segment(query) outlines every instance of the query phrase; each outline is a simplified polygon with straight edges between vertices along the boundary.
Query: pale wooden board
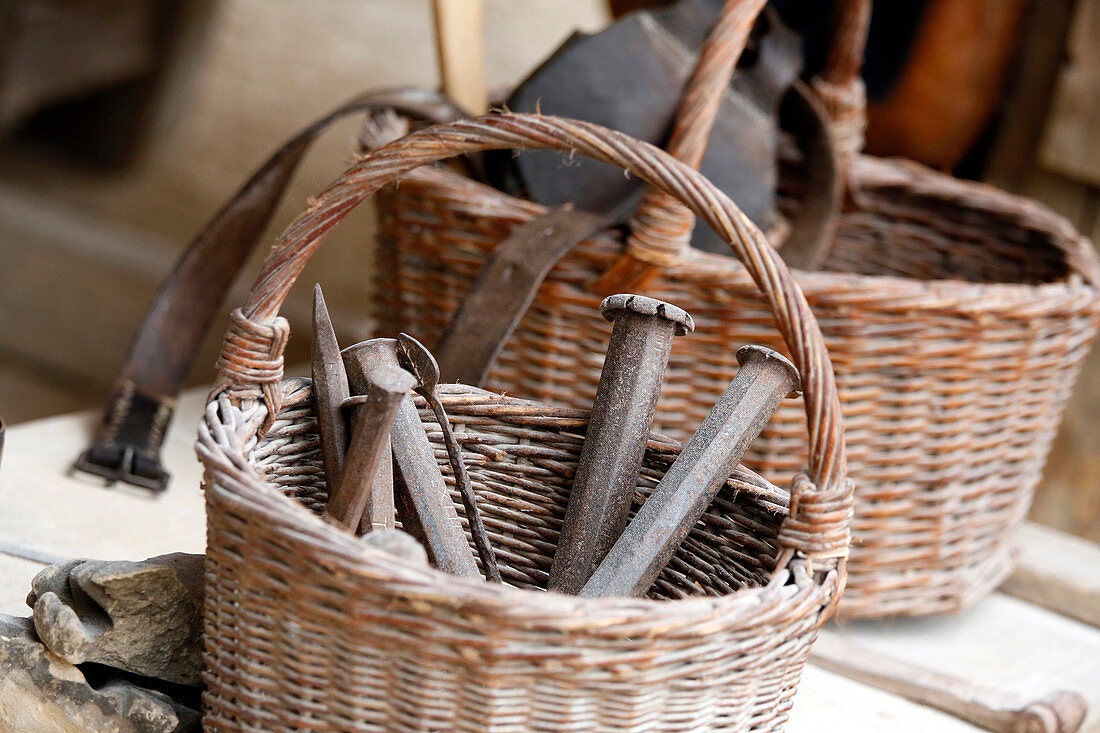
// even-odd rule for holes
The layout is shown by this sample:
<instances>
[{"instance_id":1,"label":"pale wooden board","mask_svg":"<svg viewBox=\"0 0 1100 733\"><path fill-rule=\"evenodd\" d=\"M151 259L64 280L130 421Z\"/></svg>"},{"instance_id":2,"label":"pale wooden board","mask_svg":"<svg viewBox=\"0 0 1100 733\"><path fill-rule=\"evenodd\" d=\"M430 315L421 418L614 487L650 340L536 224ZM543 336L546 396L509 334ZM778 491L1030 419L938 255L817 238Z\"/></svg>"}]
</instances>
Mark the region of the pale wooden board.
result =
<instances>
[{"instance_id":1,"label":"pale wooden board","mask_svg":"<svg viewBox=\"0 0 1100 733\"><path fill-rule=\"evenodd\" d=\"M165 464L174 477L169 490L159 495L131 487L104 488L104 481L82 475L69 475L69 470L78 453L86 447L101 412L95 411L56 417L18 425L8 431L0 473L0 495L4 504L0 517L0 543L63 556L105 559L139 559L170 552L203 552L205 547L205 523L203 499L200 489L201 471L193 447L206 392L205 388L185 393L166 439L164 454Z\"/></svg>"},{"instance_id":2,"label":"pale wooden board","mask_svg":"<svg viewBox=\"0 0 1100 733\"><path fill-rule=\"evenodd\" d=\"M1020 533L1018 564L1014 573L1001 589L1004 593L1100 628L1100 546L1073 536L1037 524L1027 523Z\"/></svg>"},{"instance_id":3,"label":"pale wooden board","mask_svg":"<svg viewBox=\"0 0 1100 733\"><path fill-rule=\"evenodd\" d=\"M850 623L837 627L842 634L872 648L933 670L1036 699L1053 690L1064 689L1082 693L1088 702L1089 714L1081 731L1100 731L1100 629L1083 624L1002 594L996 594L966 611L955 615L928 618Z\"/></svg>"},{"instance_id":4,"label":"pale wooden board","mask_svg":"<svg viewBox=\"0 0 1100 733\"><path fill-rule=\"evenodd\" d=\"M934 710L913 704L894 696L812 667L807 667L798 692L787 729L788 733L850 733L888 731L895 733L924 733L928 731L947 733L971 733L978 729ZM30 616L30 609L24 604L31 579L44 565L0 554L0 612L18 616Z\"/></svg>"},{"instance_id":5,"label":"pale wooden board","mask_svg":"<svg viewBox=\"0 0 1100 733\"><path fill-rule=\"evenodd\" d=\"M24 600L31 578L44 564L12 556L4 551L104 558L141 558L172 551L202 552L205 542L200 467L193 453L194 436L207 391L201 388L185 394L165 444L164 459L175 479L167 493L156 497L132 489L104 489L100 482L66 475L74 455L85 445L99 415L95 412L64 416L19 425L11 430L0 475L0 494L6 502L0 518L0 611L27 616ZM1085 729L1100 728L1100 630L999 594L966 613L951 617L844 625L842 631L879 650L937 670L1022 692L1069 688L1086 694L1093 712ZM816 731L970 731L976 729L949 716L815 668L808 668L787 729L796 733ZM1072 567L1100 549L1086 543L1080 545L1050 530L1030 528L1023 533L1022 566Z\"/></svg>"},{"instance_id":6,"label":"pale wooden board","mask_svg":"<svg viewBox=\"0 0 1100 733\"><path fill-rule=\"evenodd\" d=\"M37 572L44 568L45 564L14 557L0 552L0 613L18 616L29 616L31 612L25 601L27 595L30 589L31 580Z\"/></svg>"},{"instance_id":7,"label":"pale wooden board","mask_svg":"<svg viewBox=\"0 0 1100 733\"><path fill-rule=\"evenodd\" d=\"M970 733L981 729L933 709L915 704L886 692L869 687L824 670L808 665L805 670L786 729L786 733L964 733Z\"/></svg>"}]
</instances>

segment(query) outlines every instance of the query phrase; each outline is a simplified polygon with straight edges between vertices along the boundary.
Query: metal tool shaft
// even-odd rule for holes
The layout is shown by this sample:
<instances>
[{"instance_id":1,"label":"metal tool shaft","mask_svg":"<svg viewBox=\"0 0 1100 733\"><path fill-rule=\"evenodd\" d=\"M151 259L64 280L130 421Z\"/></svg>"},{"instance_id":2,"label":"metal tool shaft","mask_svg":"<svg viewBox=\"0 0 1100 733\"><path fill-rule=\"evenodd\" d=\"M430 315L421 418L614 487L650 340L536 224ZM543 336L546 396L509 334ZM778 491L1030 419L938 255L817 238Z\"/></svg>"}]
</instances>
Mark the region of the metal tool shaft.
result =
<instances>
[{"instance_id":1,"label":"metal tool shaft","mask_svg":"<svg viewBox=\"0 0 1100 733\"><path fill-rule=\"evenodd\" d=\"M407 394L399 401L390 436L396 509L404 529L424 543L433 564L441 571L464 577L480 577L475 558L462 530L460 521L435 458L433 449L421 422L411 395ZM358 393L366 392L370 372L382 365L400 368L397 340L391 339L372 339L347 348L342 353L352 391Z\"/></svg>"},{"instance_id":2,"label":"metal tool shaft","mask_svg":"<svg viewBox=\"0 0 1100 733\"><path fill-rule=\"evenodd\" d=\"M400 403L395 420L392 437L394 465L394 482L403 500L398 509L405 507L409 510L401 514L403 527L424 543L435 566L441 571L458 576L481 578L473 553L462 529L459 518L435 459L434 452L425 432L411 396L406 396Z\"/></svg>"},{"instance_id":3,"label":"metal tool shaft","mask_svg":"<svg viewBox=\"0 0 1100 733\"><path fill-rule=\"evenodd\" d=\"M674 336L691 332L695 326L689 314L676 306L640 295L612 295L603 301L600 312L614 325L570 496L561 535L550 572L548 589L568 593L578 592L627 526L629 512Z\"/></svg>"},{"instance_id":4,"label":"metal tool shaft","mask_svg":"<svg viewBox=\"0 0 1100 733\"><path fill-rule=\"evenodd\" d=\"M442 432L456 486L459 490L474 543L488 579L493 582L501 582L500 570L477 503L477 498L463 460L460 449L437 391L439 379L439 367L432 353L418 341L407 334L401 333L398 337L398 352L404 366L415 374L420 384L415 391L425 399L436 418Z\"/></svg>"},{"instance_id":5,"label":"metal tool shaft","mask_svg":"<svg viewBox=\"0 0 1100 733\"><path fill-rule=\"evenodd\" d=\"M385 469L391 462L390 435L399 403L417 383L415 377L401 368L389 366L380 366L368 373L368 387L365 395L349 398L344 407L350 411L351 437L343 471L336 492L331 494L325 512L325 519L353 531L358 530L365 513L371 529L392 529L394 525L394 503L392 482L379 479L390 475Z\"/></svg>"},{"instance_id":6,"label":"metal tool shaft","mask_svg":"<svg viewBox=\"0 0 1100 733\"><path fill-rule=\"evenodd\" d=\"M312 387L324 468L330 496L337 492L339 478L343 472L344 457L348 439L348 432L341 406L350 395L346 371L328 310L319 283L314 288L313 319L314 338L312 349Z\"/></svg>"},{"instance_id":7,"label":"metal tool shaft","mask_svg":"<svg viewBox=\"0 0 1100 733\"><path fill-rule=\"evenodd\" d=\"M776 352L757 346L745 346L736 353L741 369L695 434L579 593L586 597L642 595L646 592L731 474L750 444L758 436L783 399L801 385L795 366Z\"/></svg>"}]
</instances>

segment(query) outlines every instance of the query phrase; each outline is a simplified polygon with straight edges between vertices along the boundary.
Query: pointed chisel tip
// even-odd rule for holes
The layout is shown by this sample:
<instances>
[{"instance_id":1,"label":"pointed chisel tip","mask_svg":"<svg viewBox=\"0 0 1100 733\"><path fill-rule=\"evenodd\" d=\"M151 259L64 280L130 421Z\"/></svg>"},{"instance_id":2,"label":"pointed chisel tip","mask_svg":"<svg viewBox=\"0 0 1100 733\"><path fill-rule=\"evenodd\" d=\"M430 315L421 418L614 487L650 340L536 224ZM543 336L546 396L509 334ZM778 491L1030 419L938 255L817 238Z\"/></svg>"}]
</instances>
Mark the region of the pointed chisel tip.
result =
<instances>
[{"instance_id":1,"label":"pointed chisel tip","mask_svg":"<svg viewBox=\"0 0 1100 733\"><path fill-rule=\"evenodd\" d=\"M319 283L314 290L312 364L313 389L323 461L330 492L334 492L336 481L341 473L347 441L347 429L339 406L349 395L347 378L336 337Z\"/></svg>"}]
</instances>

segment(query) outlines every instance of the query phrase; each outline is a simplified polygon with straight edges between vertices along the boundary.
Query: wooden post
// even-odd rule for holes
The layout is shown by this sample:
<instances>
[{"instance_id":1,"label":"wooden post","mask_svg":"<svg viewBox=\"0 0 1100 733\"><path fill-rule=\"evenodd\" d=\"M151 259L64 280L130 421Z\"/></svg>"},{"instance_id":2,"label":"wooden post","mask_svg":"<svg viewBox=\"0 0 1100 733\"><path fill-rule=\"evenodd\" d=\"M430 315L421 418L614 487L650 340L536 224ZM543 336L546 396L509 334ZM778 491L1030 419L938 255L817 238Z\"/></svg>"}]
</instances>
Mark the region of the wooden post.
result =
<instances>
[{"instance_id":1,"label":"wooden post","mask_svg":"<svg viewBox=\"0 0 1100 733\"><path fill-rule=\"evenodd\" d=\"M443 91L458 104L472 114L481 115L487 111L487 96L484 72L482 33L482 0L433 0L438 58Z\"/></svg>"}]
</instances>

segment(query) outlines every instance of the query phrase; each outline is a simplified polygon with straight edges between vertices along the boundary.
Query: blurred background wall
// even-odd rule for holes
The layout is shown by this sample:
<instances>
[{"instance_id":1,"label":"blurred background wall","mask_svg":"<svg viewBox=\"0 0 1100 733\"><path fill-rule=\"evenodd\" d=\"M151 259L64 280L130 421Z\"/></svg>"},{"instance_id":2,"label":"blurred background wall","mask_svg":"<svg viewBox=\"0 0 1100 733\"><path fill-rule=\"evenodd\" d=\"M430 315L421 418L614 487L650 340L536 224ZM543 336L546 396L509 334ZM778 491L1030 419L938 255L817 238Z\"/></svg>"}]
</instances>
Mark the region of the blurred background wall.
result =
<instances>
[{"instance_id":1,"label":"blurred background wall","mask_svg":"<svg viewBox=\"0 0 1100 733\"><path fill-rule=\"evenodd\" d=\"M10 423L102 404L134 331L159 282L189 238L269 153L302 125L361 90L398 85L436 87L438 80L429 0L0 0L0 409ZM1100 30L1100 0L923 0L893 20L910 40L888 89L872 94L869 152L904 156L1038 198L1064 215L1094 240L1100 239L1100 60L1094 38ZM490 89L514 84L575 29L592 30L646 0L485 0L485 63ZM1093 350L1050 461L1035 518L1100 541L1100 354ZM302 282L322 281L335 319L349 340L366 336L372 211L355 213L316 256ZM314 146L265 238L267 242L350 160L358 122L342 123ZM224 321L215 325L193 375L194 384L208 381ZM308 287L293 294L286 313L293 320L307 314ZM309 345L298 338L290 353L304 356ZM35 33L49 35L49 43L27 43ZM241 285L228 302L242 301Z\"/></svg>"},{"instance_id":2,"label":"blurred background wall","mask_svg":"<svg viewBox=\"0 0 1100 733\"><path fill-rule=\"evenodd\" d=\"M72 149L82 137L119 135L123 121L70 106L49 114L104 121L103 129L61 130L33 106L6 122L9 134L0 147L0 405L9 423L102 403L145 308L182 247L265 158L298 129L358 92L390 86L438 86L431 7L427 0L205 0L178 4L132 0L33 0L41 10L32 21L46 27L81 4L100 8L73 23L103 29L108 47L83 49L74 57L64 47L53 50L77 65L82 57L119 51L121 74L139 75L159 62L118 44L118 37L145 23L148 6L170 15L169 40L159 41L153 52L168 51L158 80L135 91L149 107L128 106L122 114L147 116L134 151ZM610 17L603 0L488 0L485 4L485 67L490 88L512 85L576 29L599 29ZM343 225L312 262L303 282L323 281L335 320L353 336L365 335L373 215L366 207ZM270 242L315 193L342 171L352 157L359 120L349 120L324 136L308 154L265 240ZM224 322L216 325L194 372L196 382L209 381ZM306 312L310 288L299 288L288 305L290 318ZM47 74L41 62L24 73ZM75 31L56 40L61 45L72 43ZM242 302L242 288L226 302ZM112 157L127 158L120 167Z\"/></svg>"}]
</instances>

